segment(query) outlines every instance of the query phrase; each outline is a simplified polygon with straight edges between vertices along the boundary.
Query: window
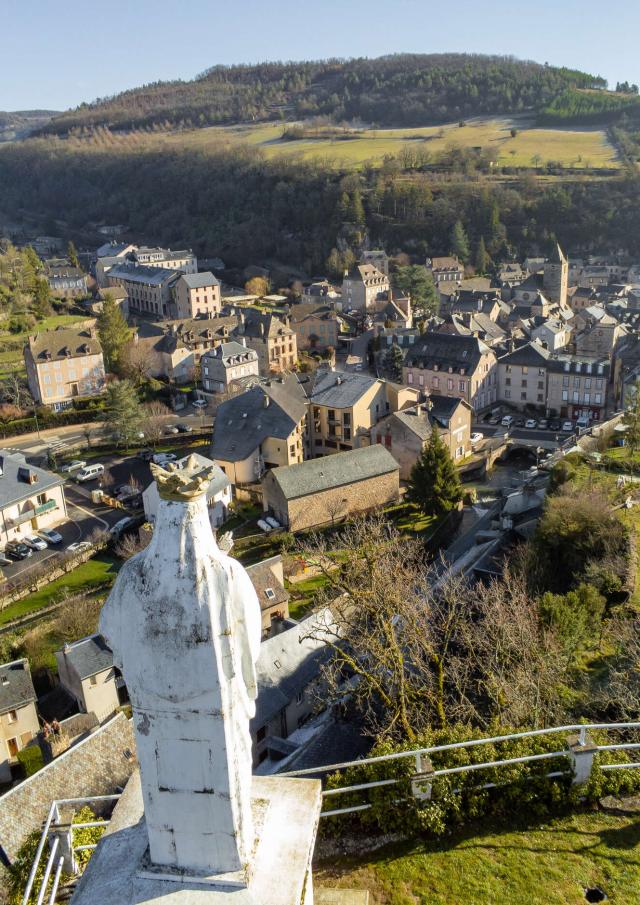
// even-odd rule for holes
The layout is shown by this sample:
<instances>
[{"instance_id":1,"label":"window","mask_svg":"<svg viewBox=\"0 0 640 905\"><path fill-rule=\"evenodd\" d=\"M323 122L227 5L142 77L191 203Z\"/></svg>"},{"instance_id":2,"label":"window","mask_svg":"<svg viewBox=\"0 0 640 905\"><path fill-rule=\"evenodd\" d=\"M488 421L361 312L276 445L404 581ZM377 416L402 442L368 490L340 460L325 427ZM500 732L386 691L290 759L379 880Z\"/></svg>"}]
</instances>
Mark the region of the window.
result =
<instances>
[{"instance_id":1,"label":"window","mask_svg":"<svg viewBox=\"0 0 640 905\"><path fill-rule=\"evenodd\" d=\"M602 398L600 393L596 393L595 396L594 400L595 404L601 404L601 400Z\"/></svg>"},{"instance_id":2,"label":"window","mask_svg":"<svg viewBox=\"0 0 640 905\"><path fill-rule=\"evenodd\" d=\"M585 378L585 384L584 382L585 389L590 389L591 387L591 378Z\"/></svg>"},{"instance_id":3,"label":"window","mask_svg":"<svg viewBox=\"0 0 640 905\"><path fill-rule=\"evenodd\" d=\"M538 371L538 376L543 377L544 377L545 373L545 369L543 368L539 368Z\"/></svg>"},{"instance_id":4,"label":"window","mask_svg":"<svg viewBox=\"0 0 640 905\"><path fill-rule=\"evenodd\" d=\"M504 392L505 399L510 399L511 397L511 393L509 389L506 389Z\"/></svg>"},{"instance_id":5,"label":"window","mask_svg":"<svg viewBox=\"0 0 640 905\"><path fill-rule=\"evenodd\" d=\"M524 375L528 374L528 368L527 366L523 366L522 369L522 374Z\"/></svg>"},{"instance_id":6,"label":"window","mask_svg":"<svg viewBox=\"0 0 640 905\"><path fill-rule=\"evenodd\" d=\"M432 380L432 387L436 389L439 388L439 377L433 377Z\"/></svg>"},{"instance_id":7,"label":"window","mask_svg":"<svg viewBox=\"0 0 640 905\"><path fill-rule=\"evenodd\" d=\"M346 427L351 425L351 414L349 413L343 413L343 423Z\"/></svg>"},{"instance_id":8,"label":"window","mask_svg":"<svg viewBox=\"0 0 640 905\"><path fill-rule=\"evenodd\" d=\"M47 501L47 497L46 493L42 493L37 496L37 505L39 506L44 505Z\"/></svg>"},{"instance_id":9,"label":"window","mask_svg":"<svg viewBox=\"0 0 640 905\"><path fill-rule=\"evenodd\" d=\"M511 373L512 369L511 365L506 365L506 371L507 373Z\"/></svg>"},{"instance_id":10,"label":"window","mask_svg":"<svg viewBox=\"0 0 640 905\"><path fill-rule=\"evenodd\" d=\"M563 376L563 378L562 383L563 387L568 387L569 383L569 379L567 376Z\"/></svg>"},{"instance_id":11,"label":"window","mask_svg":"<svg viewBox=\"0 0 640 905\"><path fill-rule=\"evenodd\" d=\"M265 596L270 600L274 600L276 595L273 589L273 588L268 587L270 588L265 588Z\"/></svg>"},{"instance_id":12,"label":"window","mask_svg":"<svg viewBox=\"0 0 640 905\"><path fill-rule=\"evenodd\" d=\"M409 372L407 375L407 383L409 384L413 384L413 376L412 372Z\"/></svg>"},{"instance_id":13,"label":"window","mask_svg":"<svg viewBox=\"0 0 640 905\"><path fill-rule=\"evenodd\" d=\"M573 400L571 400L575 403L578 403L579 401L579 391L575 390L573 392Z\"/></svg>"},{"instance_id":14,"label":"window","mask_svg":"<svg viewBox=\"0 0 640 905\"><path fill-rule=\"evenodd\" d=\"M537 387L538 389L542 389L544 388L544 384L543 381L538 381Z\"/></svg>"},{"instance_id":15,"label":"window","mask_svg":"<svg viewBox=\"0 0 640 905\"><path fill-rule=\"evenodd\" d=\"M7 745L10 757L13 757L17 755L19 748L17 738L12 738L7 740Z\"/></svg>"},{"instance_id":16,"label":"window","mask_svg":"<svg viewBox=\"0 0 640 905\"><path fill-rule=\"evenodd\" d=\"M466 386L464 381L459 381L459 392L465 392Z\"/></svg>"},{"instance_id":17,"label":"window","mask_svg":"<svg viewBox=\"0 0 640 905\"><path fill-rule=\"evenodd\" d=\"M525 392L521 392L521 400L526 401L527 397L527 393Z\"/></svg>"},{"instance_id":18,"label":"window","mask_svg":"<svg viewBox=\"0 0 640 905\"><path fill-rule=\"evenodd\" d=\"M10 723L16 722L18 718L17 711L15 710L10 710L7 715L8 721Z\"/></svg>"},{"instance_id":19,"label":"window","mask_svg":"<svg viewBox=\"0 0 640 905\"><path fill-rule=\"evenodd\" d=\"M563 390L562 393L562 401L568 401L568 392L567 390Z\"/></svg>"},{"instance_id":20,"label":"window","mask_svg":"<svg viewBox=\"0 0 640 905\"><path fill-rule=\"evenodd\" d=\"M543 394L538 394L537 399L538 402L541 403L544 401L544 397Z\"/></svg>"},{"instance_id":21,"label":"window","mask_svg":"<svg viewBox=\"0 0 640 905\"><path fill-rule=\"evenodd\" d=\"M346 426L343 430L343 439L347 441L351 441L351 429L347 427Z\"/></svg>"},{"instance_id":22,"label":"window","mask_svg":"<svg viewBox=\"0 0 640 905\"><path fill-rule=\"evenodd\" d=\"M579 388L580 386L580 378L578 377L574 377L574 387Z\"/></svg>"},{"instance_id":23,"label":"window","mask_svg":"<svg viewBox=\"0 0 640 905\"><path fill-rule=\"evenodd\" d=\"M450 391L454 390L453 389L453 381L452 379L448 379L447 382L447 389Z\"/></svg>"},{"instance_id":24,"label":"window","mask_svg":"<svg viewBox=\"0 0 640 905\"><path fill-rule=\"evenodd\" d=\"M506 386L510 386L511 384L511 378L505 378L505 384Z\"/></svg>"},{"instance_id":25,"label":"window","mask_svg":"<svg viewBox=\"0 0 640 905\"><path fill-rule=\"evenodd\" d=\"M589 404L590 402L591 393L585 392L584 395L584 402L585 404Z\"/></svg>"},{"instance_id":26,"label":"window","mask_svg":"<svg viewBox=\"0 0 640 905\"><path fill-rule=\"evenodd\" d=\"M522 379L521 382L521 386L526 388L527 386L527 381L526 379Z\"/></svg>"}]
</instances>

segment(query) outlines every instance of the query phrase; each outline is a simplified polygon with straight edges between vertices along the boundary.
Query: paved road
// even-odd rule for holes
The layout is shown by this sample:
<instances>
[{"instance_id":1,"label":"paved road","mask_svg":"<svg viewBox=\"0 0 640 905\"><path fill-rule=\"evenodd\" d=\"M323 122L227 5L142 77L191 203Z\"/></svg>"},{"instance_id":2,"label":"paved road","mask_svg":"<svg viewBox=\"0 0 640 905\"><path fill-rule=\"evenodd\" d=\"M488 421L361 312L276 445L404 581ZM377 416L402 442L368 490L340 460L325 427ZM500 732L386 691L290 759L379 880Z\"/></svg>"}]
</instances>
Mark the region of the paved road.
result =
<instances>
[{"instance_id":1,"label":"paved road","mask_svg":"<svg viewBox=\"0 0 640 905\"><path fill-rule=\"evenodd\" d=\"M483 423L473 424L472 431L482 433L484 437L504 436L508 433L509 438L516 440L541 441L552 442L559 438L560 443L567 439L571 435L567 432L556 432L548 430L529 430L522 428L514 428L509 431L504 427L500 425L490 425Z\"/></svg>"}]
</instances>

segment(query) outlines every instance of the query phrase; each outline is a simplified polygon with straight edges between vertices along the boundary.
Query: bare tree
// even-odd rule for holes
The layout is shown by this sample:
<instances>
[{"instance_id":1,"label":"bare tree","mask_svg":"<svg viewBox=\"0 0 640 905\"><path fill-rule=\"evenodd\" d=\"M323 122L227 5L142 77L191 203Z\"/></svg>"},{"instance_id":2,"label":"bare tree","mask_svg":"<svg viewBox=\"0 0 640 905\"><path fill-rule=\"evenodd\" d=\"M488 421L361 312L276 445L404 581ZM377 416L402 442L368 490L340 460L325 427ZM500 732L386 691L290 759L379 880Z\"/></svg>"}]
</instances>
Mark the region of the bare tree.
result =
<instances>
[{"instance_id":1,"label":"bare tree","mask_svg":"<svg viewBox=\"0 0 640 905\"><path fill-rule=\"evenodd\" d=\"M122 353L122 359L121 366L123 375L130 379L138 386L146 382L152 376L153 364L153 355L146 343L131 341L125 347Z\"/></svg>"},{"instance_id":2,"label":"bare tree","mask_svg":"<svg viewBox=\"0 0 640 905\"><path fill-rule=\"evenodd\" d=\"M170 414L170 409L163 403L158 401L154 401L145 404L142 408L143 412L143 418L141 424L141 428L144 433L146 442L154 446L159 442L162 436L167 416Z\"/></svg>"}]
</instances>

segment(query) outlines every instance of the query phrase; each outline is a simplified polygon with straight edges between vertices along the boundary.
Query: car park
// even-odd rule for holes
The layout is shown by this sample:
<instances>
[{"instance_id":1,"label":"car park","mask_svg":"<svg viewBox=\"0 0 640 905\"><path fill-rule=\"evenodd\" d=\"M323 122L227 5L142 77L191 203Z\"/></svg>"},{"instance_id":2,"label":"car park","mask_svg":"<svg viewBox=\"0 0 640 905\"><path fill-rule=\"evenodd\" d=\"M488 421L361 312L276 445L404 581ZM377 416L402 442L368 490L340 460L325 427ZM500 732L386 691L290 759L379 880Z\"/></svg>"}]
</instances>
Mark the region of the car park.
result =
<instances>
[{"instance_id":1,"label":"car park","mask_svg":"<svg viewBox=\"0 0 640 905\"><path fill-rule=\"evenodd\" d=\"M43 539L37 535L32 535L24 538L24 543L33 550L39 551L46 550L48 546L47 542Z\"/></svg>"},{"instance_id":2,"label":"car park","mask_svg":"<svg viewBox=\"0 0 640 905\"><path fill-rule=\"evenodd\" d=\"M24 543L17 541L9 541L5 546L5 553L13 559L16 560L22 560L32 556L32 550Z\"/></svg>"},{"instance_id":3,"label":"car park","mask_svg":"<svg viewBox=\"0 0 640 905\"><path fill-rule=\"evenodd\" d=\"M176 429L178 433L190 433L193 429L191 425L184 423L180 423L176 425Z\"/></svg>"},{"instance_id":4,"label":"car park","mask_svg":"<svg viewBox=\"0 0 640 905\"><path fill-rule=\"evenodd\" d=\"M104 474L104 465L97 463L90 465L86 465L75 474L75 478L76 482L82 483L96 479Z\"/></svg>"},{"instance_id":5,"label":"car park","mask_svg":"<svg viewBox=\"0 0 640 905\"><path fill-rule=\"evenodd\" d=\"M81 541L79 542L75 542L71 544L67 547L67 552L72 554L77 553L84 552L91 549L91 544L86 541Z\"/></svg>"},{"instance_id":6,"label":"car park","mask_svg":"<svg viewBox=\"0 0 640 905\"><path fill-rule=\"evenodd\" d=\"M565 420L562 425L562 428L561 428L563 432L573 432L574 428L574 426L572 422L568 420Z\"/></svg>"},{"instance_id":7,"label":"car park","mask_svg":"<svg viewBox=\"0 0 640 905\"><path fill-rule=\"evenodd\" d=\"M81 460L76 459L67 463L60 468L61 473L65 473L70 474L86 466L86 460Z\"/></svg>"},{"instance_id":8,"label":"car park","mask_svg":"<svg viewBox=\"0 0 640 905\"><path fill-rule=\"evenodd\" d=\"M483 434L478 432L475 432L471 434L470 438L470 442L473 444L481 442L484 438Z\"/></svg>"},{"instance_id":9,"label":"car park","mask_svg":"<svg viewBox=\"0 0 640 905\"><path fill-rule=\"evenodd\" d=\"M538 427L538 423L535 419L531 418L526 420L525 425L524 425L526 429L535 429Z\"/></svg>"},{"instance_id":10,"label":"car park","mask_svg":"<svg viewBox=\"0 0 640 905\"><path fill-rule=\"evenodd\" d=\"M49 545L57 545L63 541L62 535L53 529L44 529L39 532L40 537Z\"/></svg>"}]
</instances>

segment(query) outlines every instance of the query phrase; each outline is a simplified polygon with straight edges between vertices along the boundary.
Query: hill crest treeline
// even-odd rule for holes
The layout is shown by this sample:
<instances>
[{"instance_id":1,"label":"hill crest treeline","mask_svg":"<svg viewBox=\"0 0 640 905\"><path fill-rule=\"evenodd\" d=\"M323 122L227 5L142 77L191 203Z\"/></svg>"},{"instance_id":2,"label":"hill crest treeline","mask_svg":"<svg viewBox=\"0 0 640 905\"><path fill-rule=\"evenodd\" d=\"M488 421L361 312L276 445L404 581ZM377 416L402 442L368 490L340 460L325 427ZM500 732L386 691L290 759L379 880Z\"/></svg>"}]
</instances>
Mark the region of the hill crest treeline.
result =
<instances>
[{"instance_id":1,"label":"hill crest treeline","mask_svg":"<svg viewBox=\"0 0 640 905\"><path fill-rule=\"evenodd\" d=\"M399 54L372 59L366 58L304 62L277 62L252 65L214 66L190 81L158 82L95 101L56 116L43 131L62 135L97 126L126 130L162 124L174 127L190 127L326 116L334 121L359 120L381 127L414 126L485 114L542 111L567 91L606 87L606 80L587 73L518 60L512 57L456 54Z\"/></svg>"}]
</instances>

